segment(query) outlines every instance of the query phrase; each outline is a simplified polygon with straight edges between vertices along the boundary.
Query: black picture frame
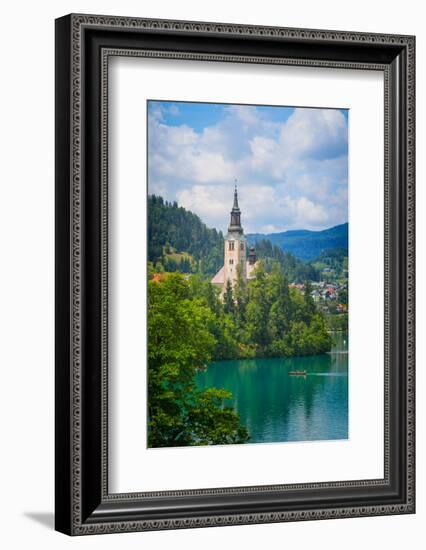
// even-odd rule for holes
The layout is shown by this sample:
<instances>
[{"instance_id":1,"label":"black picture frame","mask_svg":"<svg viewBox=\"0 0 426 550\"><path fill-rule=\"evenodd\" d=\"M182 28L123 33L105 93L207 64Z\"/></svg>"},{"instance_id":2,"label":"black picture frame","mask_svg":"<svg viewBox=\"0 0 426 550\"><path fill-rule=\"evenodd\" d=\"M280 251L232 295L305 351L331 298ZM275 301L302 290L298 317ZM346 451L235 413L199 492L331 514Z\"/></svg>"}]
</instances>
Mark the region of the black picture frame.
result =
<instances>
[{"instance_id":1,"label":"black picture frame","mask_svg":"<svg viewBox=\"0 0 426 550\"><path fill-rule=\"evenodd\" d=\"M56 430L56 530L71 535L77 535L302 520L415 513L414 413L414 302L415 36L316 30L71 14L56 20ZM107 357L107 169L105 143L108 114L106 82L109 55L135 55L135 51L148 57L256 63L271 63L351 69L372 69L384 72L385 160L384 203L385 207L385 386L384 479L198 490L121 494L108 494L107 445L107 406L108 400Z\"/></svg>"}]
</instances>

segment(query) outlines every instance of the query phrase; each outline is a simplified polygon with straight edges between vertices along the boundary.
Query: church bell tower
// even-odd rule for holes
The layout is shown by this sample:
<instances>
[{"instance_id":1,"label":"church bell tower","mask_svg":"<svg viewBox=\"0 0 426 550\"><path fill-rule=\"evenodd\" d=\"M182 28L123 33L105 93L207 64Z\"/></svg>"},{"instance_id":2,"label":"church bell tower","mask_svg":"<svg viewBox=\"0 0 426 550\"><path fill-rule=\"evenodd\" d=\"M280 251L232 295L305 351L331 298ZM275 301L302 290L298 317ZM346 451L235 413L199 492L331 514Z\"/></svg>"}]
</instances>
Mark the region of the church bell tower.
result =
<instances>
[{"instance_id":1,"label":"church bell tower","mask_svg":"<svg viewBox=\"0 0 426 550\"><path fill-rule=\"evenodd\" d=\"M234 195L234 200L232 209L230 213L230 223L227 234L224 241L224 285L225 289L229 279L233 287L238 275L237 267L241 266L242 275L245 279L247 275L246 270L246 241L241 223L241 212L238 203L238 196L237 187L235 184Z\"/></svg>"}]
</instances>

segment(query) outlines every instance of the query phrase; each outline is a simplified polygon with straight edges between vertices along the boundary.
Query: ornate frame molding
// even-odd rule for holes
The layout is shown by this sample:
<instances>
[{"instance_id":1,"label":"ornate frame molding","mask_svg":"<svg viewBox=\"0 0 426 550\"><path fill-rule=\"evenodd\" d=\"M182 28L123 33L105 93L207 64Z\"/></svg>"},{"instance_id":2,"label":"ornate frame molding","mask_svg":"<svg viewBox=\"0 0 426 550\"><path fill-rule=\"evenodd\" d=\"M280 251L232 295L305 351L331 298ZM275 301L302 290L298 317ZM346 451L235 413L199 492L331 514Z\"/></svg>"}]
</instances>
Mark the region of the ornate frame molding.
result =
<instances>
[{"instance_id":1,"label":"ornate frame molding","mask_svg":"<svg viewBox=\"0 0 426 550\"><path fill-rule=\"evenodd\" d=\"M57 434L57 461L60 465L56 484L69 483L68 489L57 492L57 529L74 535L192 527L409 513L414 513L414 249L415 90L414 37L315 30L84 15L71 15L57 21L57 64L68 63L57 74L57 132L57 153L60 157L56 176L57 194L67 193L63 178L68 178L68 195L57 208L57 216L70 215L68 228L56 220L59 245L68 238L69 250L68 263L63 267L64 256L58 260L57 278L69 276L69 289L60 289L59 304L67 298L70 305L68 318L59 311L58 331L68 328L68 335L60 338L57 356L57 426L70 421L65 434ZM108 149L107 144L108 106L108 58L116 55L211 61L225 61L245 63L264 63L383 71L385 79L385 417L385 475L383 480L344 481L340 482L147 493L109 494L107 468L108 340L108 219L107 212L108 190ZM98 498L93 497L93 488L87 489L84 461L85 436L84 425L87 414L83 406L87 397L85 374L85 334L87 259L86 232L92 230L87 217L84 186L87 181L85 128L89 95L86 70L90 50L87 31L95 32L107 29L119 34L152 36L165 33L169 36L232 38L240 41L258 39L273 44L281 41L304 44L323 44L327 48L365 45L405 57L406 74L400 74L401 68L392 61L382 62L323 59L303 57L201 52L99 45L100 116L98 129L100 137L100 195L99 321L100 371L99 431L100 435ZM391 467L393 458L391 454L391 418L395 393L392 385L391 360L396 351L392 336L392 311L404 318L405 346L398 358L404 361L405 409L404 427L406 452L403 486L404 499L372 505L337 506L297 509L236 513L193 514L181 517L145 518L143 511L131 519L119 511L127 505L135 505L147 498L243 495L266 492L277 493L324 489L329 490L386 487L392 486ZM392 108L402 93L406 107L405 135L396 136ZM396 255L402 258L406 280L393 281L391 270ZM404 312L396 311L391 291L396 283L402 285ZM406 204L396 204L391 179L402 165L398 199ZM397 219L396 212L399 219L405 212L405 220L399 220L401 245L395 250L395 235L392 231ZM68 133L59 128L67 105L69 110ZM60 402L65 386L70 396L65 408ZM61 81L68 79L67 90L61 90ZM71 153L64 162L66 146ZM391 155L401 150L397 160Z\"/></svg>"}]
</instances>

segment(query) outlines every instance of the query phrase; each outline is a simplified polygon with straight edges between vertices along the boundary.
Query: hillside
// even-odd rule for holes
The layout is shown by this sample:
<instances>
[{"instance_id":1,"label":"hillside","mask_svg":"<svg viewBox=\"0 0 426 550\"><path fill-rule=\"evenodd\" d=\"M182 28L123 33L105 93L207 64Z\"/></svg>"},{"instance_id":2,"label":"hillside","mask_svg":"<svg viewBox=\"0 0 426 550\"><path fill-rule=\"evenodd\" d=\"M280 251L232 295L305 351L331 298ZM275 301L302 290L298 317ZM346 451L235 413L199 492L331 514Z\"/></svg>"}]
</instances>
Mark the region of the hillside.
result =
<instances>
[{"instance_id":1,"label":"hillside","mask_svg":"<svg viewBox=\"0 0 426 550\"><path fill-rule=\"evenodd\" d=\"M256 245L258 241L267 239L274 245L302 260L309 261L319 256L325 249L348 248L348 222L322 231L297 230L293 230L280 233L264 234L247 234L248 243Z\"/></svg>"},{"instance_id":2,"label":"hillside","mask_svg":"<svg viewBox=\"0 0 426 550\"><path fill-rule=\"evenodd\" d=\"M175 203L167 202L161 196L150 195L148 199L148 260L154 264L160 263L166 270L187 272L192 271L208 274L214 274L221 266L223 262L223 235L215 229L210 229L202 222L198 216Z\"/></svg>"},{"instance_id":3,"label":"hillside","mask_svg":"<svg viewBox=\"0 0 426 550\"><path fill-rule=\"evenodd\" d=\"M320 255L311 262L315 269L320 272L323 276L329 280L342 282L346 280L347 282L348 274L348 248L335 248L333 249L327 249L322 251Z\"/></svg>"}]
</instances>

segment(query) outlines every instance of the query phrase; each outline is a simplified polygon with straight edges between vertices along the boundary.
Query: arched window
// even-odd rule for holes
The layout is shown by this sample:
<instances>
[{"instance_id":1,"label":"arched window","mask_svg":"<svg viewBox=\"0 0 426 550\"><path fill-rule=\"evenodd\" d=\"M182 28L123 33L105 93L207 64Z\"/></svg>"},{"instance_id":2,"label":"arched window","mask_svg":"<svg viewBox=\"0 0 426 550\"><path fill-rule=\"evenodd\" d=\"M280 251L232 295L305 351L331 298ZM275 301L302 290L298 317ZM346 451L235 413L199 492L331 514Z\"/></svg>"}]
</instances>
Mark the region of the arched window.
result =
<instances>
[{"instance_id":1,"label":"arched window","mask_svg":"<svg viewBox=\"0 0 426 550\"><path fill-rule=\"evenodd\" d=\"M234 241L229 241L229 250L232 251L234 250Z\"/></svg>"},{"instance_id":2,"label":"arched window","mask_svg":"<svg viewBox=\"0 0 426 550\"><path fill-rule=\"evenodd\" d=\"M240 243L240 250L244 250L244 243L242 240Z\"/></svg>"}]
</instances>

